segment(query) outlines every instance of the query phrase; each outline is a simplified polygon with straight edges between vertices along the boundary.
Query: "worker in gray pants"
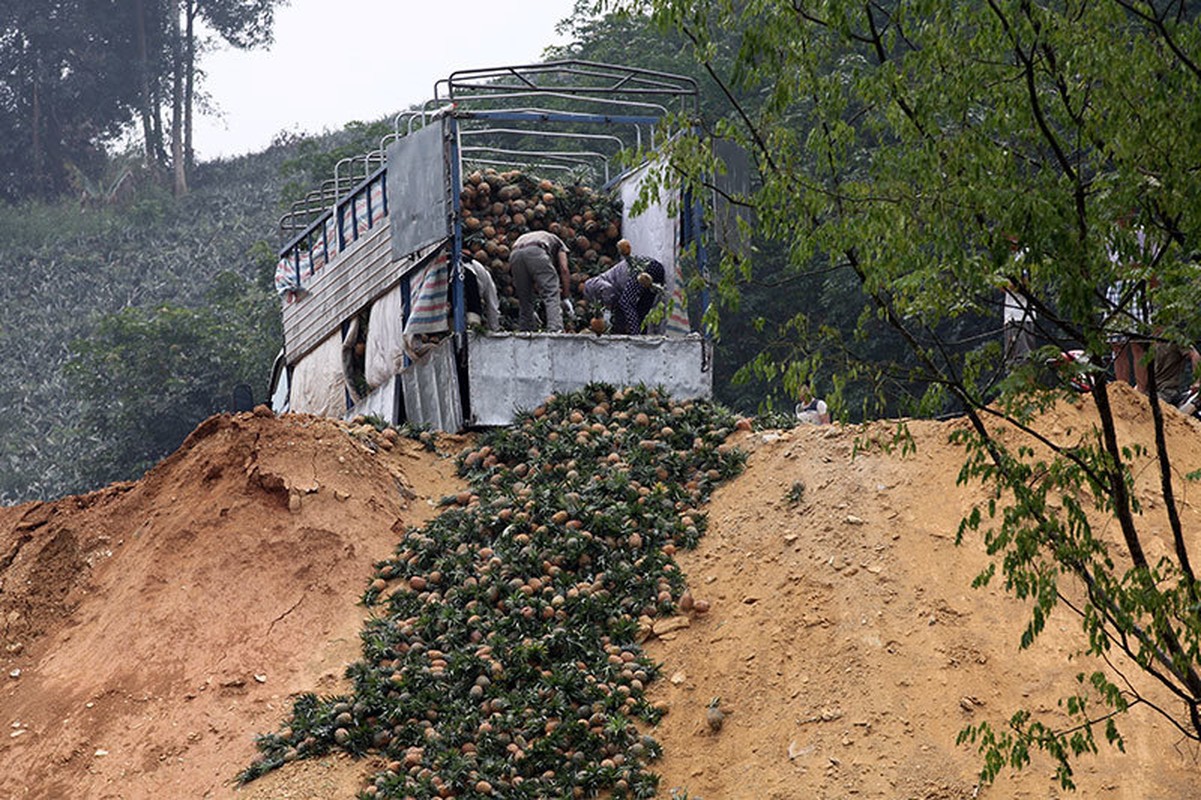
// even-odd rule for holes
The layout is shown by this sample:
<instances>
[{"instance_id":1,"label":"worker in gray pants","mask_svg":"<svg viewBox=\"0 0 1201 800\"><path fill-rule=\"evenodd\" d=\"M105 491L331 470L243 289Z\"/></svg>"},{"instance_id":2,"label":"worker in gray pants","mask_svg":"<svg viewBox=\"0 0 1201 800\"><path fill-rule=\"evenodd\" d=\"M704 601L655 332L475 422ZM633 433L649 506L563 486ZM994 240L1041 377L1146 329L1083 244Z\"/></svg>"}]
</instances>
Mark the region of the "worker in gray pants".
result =
<instances>
[{"instance_id":1,"label":"worker in gray pants","mask_svg":"<svg viewBox=\"0 0 1201 800\"><path fill-rule=\"evenodd\" d=\"M564 328L561 301L569 297L570 285L566 244L557 236L545 231L531 231L520 236L513 244L509 258L515 291L519 304L518 328L522 331L534 331L538 329L538 319L536 311L536 299L541 299L545 307L547 332L562 332Z\"/></svg>"}]
</instances>

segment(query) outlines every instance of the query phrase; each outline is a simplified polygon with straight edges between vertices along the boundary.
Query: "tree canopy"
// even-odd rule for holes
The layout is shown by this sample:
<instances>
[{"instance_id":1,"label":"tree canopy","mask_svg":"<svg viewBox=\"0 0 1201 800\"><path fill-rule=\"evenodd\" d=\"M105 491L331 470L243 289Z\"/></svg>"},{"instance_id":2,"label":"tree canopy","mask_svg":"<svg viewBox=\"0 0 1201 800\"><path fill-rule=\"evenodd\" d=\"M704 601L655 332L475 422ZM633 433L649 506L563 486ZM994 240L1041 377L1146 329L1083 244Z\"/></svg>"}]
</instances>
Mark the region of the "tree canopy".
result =
<instances>
[{"instance_id":1,"label":"tree canopy","mask_svg":"<svg viewBox=\"0 0 1201 800\"><path fill-rule=\"evenodd\" d=\"M137 103L132 16L127 4L115 2L83 2L79 0L56 0L52 2L9 2L0 7L0 192L9 200L25 195L49 196L68 188L72 169L90 169L102 154L102 144L117 134Z\"/></svg>"},{"instance_id":2,"label":"tree canopy","mask_svg":"<svg viewBox=\"0 0 1201 800\"><path fill-rule=\"evenodd\" d=\"M76 343L76 352L66 370L79 405L78 425L92 444L85 479L99 484L138 476L177 448L199 421L212 414L230 410L235 387L241 384L257 387L263 382L263 365L270 362L278 346L277 339L261 335L264 327L247 324L250 319L269 320L276 313L274 297L251 291L245 280L228 271L217 276L200 307L190 308L168 303L153 309L131 307L102 318L89 339Z\"/></svg>"},{"instance_id":3,"label":"tree canopy","mask_svg":"<svg viewBox=\"0 0 1201 800\"><path fill-rule=\"evenodd\" d=\"M191 135L199 39L204 35L197 22L231 45L248 49L271 42L274 9L279 0L13 0L0 7L0 198L7 200L59 196L103 170L105 150L135 119L140 120L146 165L161 168L178 161L191 168Z\"/></svg>"},{"instance_id":4,"label":"tree canopy","mask_svg":"<svg viewBox=\"0 0 1201 800\"><path fill-rule=\"evenodd\" d=\"M1130 490L1132 453L1118 444L1103 370L1113 337L1187 345L1199 331L1195 253L1200 225L1201 29L1185 2L991 0L975 3L738 0L632 0L600 4L625 13L642 13L685 36L702 65L726 88L736 108L704 138L678 141L672 166L700 186L720 168L707 144L713 137L734 140L752 152L761 183L740 201L755 209L758 235L784 249L792 274L858 284L866 303L852 314L861 327L850 335L801 312L780 329L798 342L791 352L778 351L762 365L796 386L833 352L846 356L835 376L842 382L893 367L862 359L869 326L887 325L908 348L902 373L927 388L919 411L959 410L969 421L964 479L980 479L995 487L998 500L966 518L960 535L980 531L1009 588L1032 607L1023 647L1035 640L1056 607L1076 610L1095 655L1138 667L1138 679L1119 669L1085 676L1065 705L1080 725L1063 729L1026 712L998 730L984 723L963 732L985 754L985 777L1028 762L1031 749L1042 748L1056 758L1060 782L1071 785L1071 757L1094 749L1093 724L1102 722L1110 741L1121 741L1111 714L1149 701L1143 689L1155 683L1175 697L1174 707L1156 706L1186 738L1201 739L1201 597L1188 551L1197 545L1171 513L1170 556L1155 564L1146 556L1149 533ZM1068 443L1039 438L1029 421L1074 385L1087 387L1097 410L1097 426ZM1041 349L1022 365L1010 365L982 320L998 320L1006 291L1034 312ZM1164 439L1155 379L1147 386L1157 430L1156 463L1169 509L1177 491ZM757 264L728 257L720 278L736 298L738 281L755 274ZM991 433L998 416L1031 434L1030 445L1010 448ZM1069 368L1049 369L1045 364L1067 348L1086 354ZM1114 517L1119 536L1094 531L1090 519ZM721 63L722 44L736 37L733 61ZM1155 316L1134 312L1146 303Z\"/></svg>"}]
</instances>

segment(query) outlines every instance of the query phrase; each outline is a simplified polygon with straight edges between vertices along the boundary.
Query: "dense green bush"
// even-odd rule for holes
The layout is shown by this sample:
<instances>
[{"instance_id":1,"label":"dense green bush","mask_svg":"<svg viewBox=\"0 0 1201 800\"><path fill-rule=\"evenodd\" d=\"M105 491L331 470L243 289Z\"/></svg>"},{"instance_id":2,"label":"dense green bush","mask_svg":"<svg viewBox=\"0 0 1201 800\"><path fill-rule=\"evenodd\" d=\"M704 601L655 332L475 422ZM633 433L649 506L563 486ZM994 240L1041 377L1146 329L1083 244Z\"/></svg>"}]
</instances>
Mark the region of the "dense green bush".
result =
<instances>
[{"instance_id":1,"label":"dense green bush","mask_svg":"<svg viewBox=\"0 0 1201 800\"><path fill-rule=\"evenodd\" d=\"M249 382L257 397L263 397L272 358L281 344L279 309L263 276L273 269L281 164L295 153L295 144L252 156L199 165L192 194L178 200L149 180L118 201L93 205L70 201L0 206L0 400L6 403L0 430L0 502L13 502L93 489L110 479L135 476L156 458L170 451L210 412L229 408L229 385Z\"/></svg>"},{"instance_id":2,"label":"dense green bush","mask_svg":"<svg viewBox=\"0 0 1201 800\"><path fill-rule=\"evenodd\" d=\"M77 343L65 372L77 410L77 435L88 442L88 456L80 475L91 484L136 477L174 450L201 420L214 413L231 410L233 390L238 384L261 385L265 369L278 349L278 337L266 335L271 326L265 321L279 315L274 299L240 276L228 272L220 274L197 309L167 303L153 309L129 308L103 317L89 339Z\"/></svg>"}]
</instances>

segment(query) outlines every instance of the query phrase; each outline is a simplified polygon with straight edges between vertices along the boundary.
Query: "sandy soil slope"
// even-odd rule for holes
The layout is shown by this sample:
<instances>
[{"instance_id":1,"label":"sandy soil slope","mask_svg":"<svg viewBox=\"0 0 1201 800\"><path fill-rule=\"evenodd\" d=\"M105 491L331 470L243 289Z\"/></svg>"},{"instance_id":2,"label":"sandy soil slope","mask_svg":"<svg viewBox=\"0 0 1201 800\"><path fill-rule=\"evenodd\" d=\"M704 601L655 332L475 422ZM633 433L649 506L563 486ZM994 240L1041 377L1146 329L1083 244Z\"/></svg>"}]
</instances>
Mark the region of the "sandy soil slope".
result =
<instances>
[{"instance_id":1,"label":"sandy soil slope","mask_svg":"<svg viewBox=\"0 0 1201 800\"><path fill-rule=\"evenodd\" d=\"M356 604L376 560L390 554L398 532L435 514L434 500L459 489L450 458L463 441L444 437L433 454L409 439L382 445L380 437L323 419L245 415L211 418L173 455L141 481L76 498L0 510L0 798L352 798L372 765L339 757L297 763L237 790L231 778L254 757L253 734L275 729L295 693L338 691L344 665L356 657L362 608ZM1046 759L991 786L977 787L978 756L954 742L961 727L980 718L1002 723L1019 706L1052 714L1078 672L1089 669L1066 608L1029 651L1016 647L1027 609L997 588L971 590L970 580L987 563L978 540L955 546L954 530L981 490L954 485L963 453L945 441L953 423L914 422L915 455L855 453L856 437L891 435L885 422L864 430L834 426L739 434L737 444L751 452L747 472L714 495L709 531L698 550L680 557L694 594L713 603L709 614L663 624L647 648L666 668L651 694L670 709L654 733L663 743L661 797L680 789L695 798L884 798L1059 797ZM1201 756L1152 714L1137 710L1121 722L1128 751L1079 760L1077 797L1190 798L1201 793ZM1168 427L1179 475L1201 468L1201 427L1175 416ZM1133 392L1114 391L1123 439L1150 441L1150 411ZM1084 425L1084 410L1067 406L1042 421L1049 436L1072 436ZM1157 477L1147 471L1136 480L1151 528L1162 530ZM1201 500L1182 481L1184 528L1201 549ZM705 726L705 707L717 696L728 717L719 733Z\"/></svg>"},{"instance_id":2,"label":"sandy soil slope","mask_svg":"<svg viewBox=\"0 0 1201 800\"><path fill-rule=\"evenodd\" d=\"M306 417L243 416L211 418L173 455L137 484L115 486L87 496L0 510L0 630L5 678L0 687L0 798L63 798L209 797L230 795L231 778L254 757L253 734L276 728L291 695L305 691L331 693L339 688L345 664L356 658L363 608L355 605L376 560L391 554L399 529L420 523L435 511L429 500L457 490L452 464L406 439L377 454L334 422Z\"/></svg>"}]
</instances>

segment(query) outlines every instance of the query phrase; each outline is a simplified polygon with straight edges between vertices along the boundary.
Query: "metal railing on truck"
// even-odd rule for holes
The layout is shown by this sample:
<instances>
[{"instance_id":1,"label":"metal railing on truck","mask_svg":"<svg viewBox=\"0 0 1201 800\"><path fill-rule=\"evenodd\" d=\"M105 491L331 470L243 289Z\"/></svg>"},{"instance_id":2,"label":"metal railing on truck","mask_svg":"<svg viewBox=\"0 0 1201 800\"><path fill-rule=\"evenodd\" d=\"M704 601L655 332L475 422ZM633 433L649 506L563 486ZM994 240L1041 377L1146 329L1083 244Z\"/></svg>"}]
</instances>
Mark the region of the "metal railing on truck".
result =
<instances>
[{"instance_id":1,"label":"metal railing on truck","mask_svg":"<svg viewBox=\"0 0 1201 800\"><path fill-rule=\"evenodd\" d=\"M350 255L365 236L378 243L360 252L377 259L382 247L392 246L390 285L407 288L407 275L427 266L434 247L445 248L438 261L447 264L449 291L443 290L457 352L465 356L466 313L461 260L464 231L460 193L466 170L489 164L576 172L585 168L608 187L623 180L611 170L621 154L663 141L668 134L661 122L674 110L687 123L696 119L698 90L692 79L657 72L576 61L455 72L435 86L435 98L418 109L396 115L393 132L381 140L379 150L339 163L334 178L297 203L280 222L284 238L276 284L285 298L285 324L310 285L317 290L354 288L336 272L342 258L354 265L364 257ZM377 296L353 292L354 298L341 298L333 315L307 336L288 340L287 362L294 364L325 335L346 324L338 315L359 313L355 303L372 304ZM680 246L694 245L695 265L702 269L705 258L699 208L683 197L675 223ZM298 304L309 310L333 304L315 298ZM411 308L406 294L404 316L407 323ZM381 291L378 279L368 293Z\"/></svg>"},{"instance_id":2,"label":"metal railing on truck","mask_svg":"<svg viewBox=\"0 0 1201 800\"><path fill-rule=\"evenodd\" d=\"M574 60L457 71L434 85L434 97L418 110L394 117L394 132L382 140L379 149L353 159L342 159L333 178L292 205L279 222L286 239L279 253L276 288L290 301L306 283L387 216L386 146L437 117L451 120L453 226L452 264L462 251L461 210L456 192L465 166L537 166L567 172L595 163L596 174L608 185L612 178L609 162L623 149L642 149L644 139L654 145L656 126L671 111L696 116L700 93L693 79L651 70ZM494 145L462 145L462 138L527 136L557 142L609 143L610 149L513 148ZM548 125L602 125L627 131L626 135L547 129ZM461 276L455 275L455 330L462 332ZM524 124L529 127L496 127L496 123ZM532 108L527 101L537 99L543 102Z\"/></svg>"}]
</instances>

